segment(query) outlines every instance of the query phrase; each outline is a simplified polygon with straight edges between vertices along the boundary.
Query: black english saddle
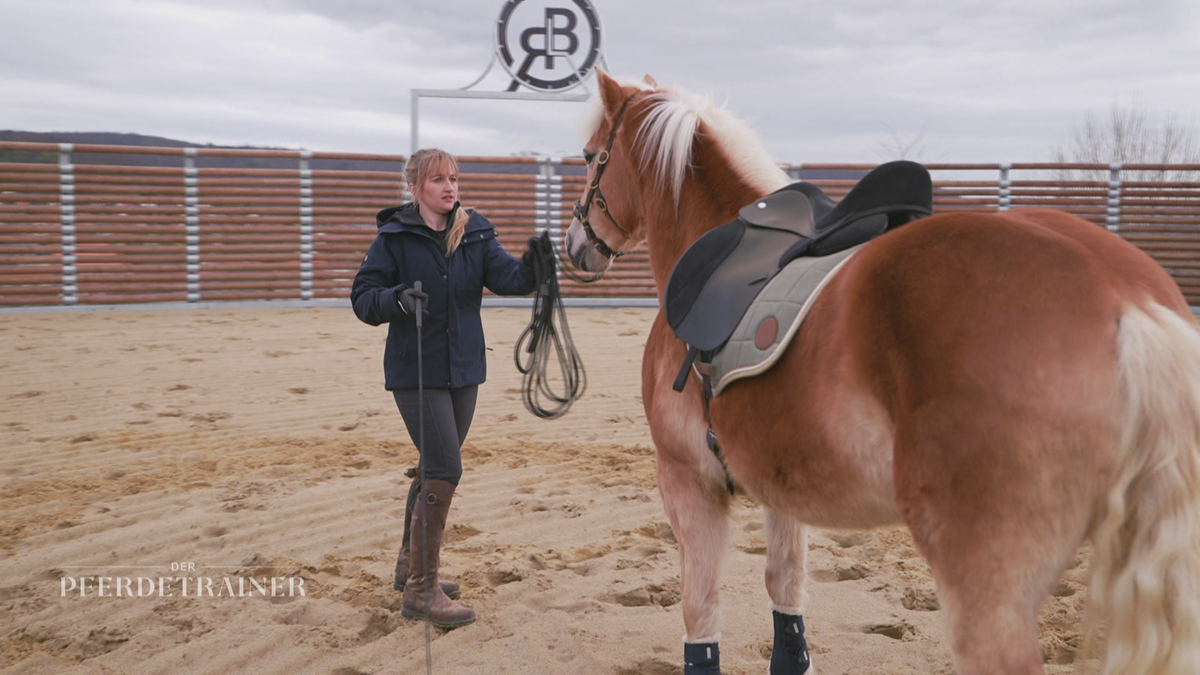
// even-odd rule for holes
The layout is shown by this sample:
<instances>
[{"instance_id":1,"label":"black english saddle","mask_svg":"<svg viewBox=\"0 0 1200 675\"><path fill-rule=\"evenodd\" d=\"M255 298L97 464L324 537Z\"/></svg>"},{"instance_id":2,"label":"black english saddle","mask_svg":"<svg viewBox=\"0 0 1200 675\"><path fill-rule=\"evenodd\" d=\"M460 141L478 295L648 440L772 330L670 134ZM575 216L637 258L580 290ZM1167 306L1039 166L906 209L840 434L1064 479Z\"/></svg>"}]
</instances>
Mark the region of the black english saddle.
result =
<instances>
[{"instance_id":1,"label":"black english saddle","mask_svg":"<svg viewBox=\"0 0 1200 675\"><path fill-rule=\"evenodd\" d=\"M742 208L737 219L714 228L691 245L676 264L669 279L665 295L665 314L670 327L695 352L716 350L727 341L763 286L791 261L802 256L827 256L867 241L884 232L932 213L932 181L924 166L910 161L895 161L878 166L863 177L841 201L836 203L812 183L800 182L785 187Z\"/></svg>"}]
</instances>

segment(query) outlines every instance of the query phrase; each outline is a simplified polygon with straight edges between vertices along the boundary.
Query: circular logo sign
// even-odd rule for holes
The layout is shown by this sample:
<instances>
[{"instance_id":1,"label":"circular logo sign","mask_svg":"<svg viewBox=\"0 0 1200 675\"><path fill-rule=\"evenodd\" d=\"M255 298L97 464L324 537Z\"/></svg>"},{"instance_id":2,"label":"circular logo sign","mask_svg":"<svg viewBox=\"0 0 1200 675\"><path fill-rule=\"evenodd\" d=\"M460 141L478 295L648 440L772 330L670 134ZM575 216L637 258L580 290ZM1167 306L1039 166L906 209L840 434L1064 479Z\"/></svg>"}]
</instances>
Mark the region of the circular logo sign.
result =
<instances>
[{"instance_id":1,"label":"circular logo sign","mask_svg":"<svg viewBox=\"0 0 1200 675\"><path fill-rule=\"evenodd\" d=\"M588 0L507 0L501 12L497 30L497 51L503 66L514 79L508 91L513 91L521 84L540 91L564 91L579 85L594 67L601 54L601 28L597 14Z\"/></svg>"}]
</instances>

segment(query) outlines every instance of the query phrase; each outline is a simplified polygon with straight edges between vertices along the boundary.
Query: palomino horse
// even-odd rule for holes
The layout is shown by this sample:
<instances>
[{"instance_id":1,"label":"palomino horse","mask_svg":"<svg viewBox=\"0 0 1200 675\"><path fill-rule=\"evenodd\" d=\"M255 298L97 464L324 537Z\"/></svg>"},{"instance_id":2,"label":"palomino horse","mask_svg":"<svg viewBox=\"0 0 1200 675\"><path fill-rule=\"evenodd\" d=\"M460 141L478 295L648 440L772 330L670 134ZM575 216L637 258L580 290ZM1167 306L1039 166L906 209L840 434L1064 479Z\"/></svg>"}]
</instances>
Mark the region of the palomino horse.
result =
<instances>
[{"instance_id":1,"label":"palomino horse","mask_svg":"<svg viewBox=\"0 0 1200 675\"><path fill-rule=\"evenodd\" d=\"M807 528L867 528L904 522L931 568L946 615L960 675L1044 673L1038 642L1037 610L1085 541L1095 547L1086 635L1103 634L1103 673L1116 675L1200 672L1200 335L1176 283L1149 257L1106 230L1065 213L1033 208L993 213L943 213L912 222L871 240L829 281L781 359L766 373L734 383L712 400L709 420L694 376L680 394L671 388L687 352L660 311L648 335L642 367L643 400L656 449L658 486L680 547L686 673L719 673L719 570L728 538L729 479L764 507L768 546L764 579L777 622L772 674L806 672L801 616L805 610ZM786 184L787 178L746 128L710 103L652 82L618 82L601 73L599 111L586 149L589 183L566 237L567 252L577 269L602 273L619 253L646 242L660 299L677 258L701 235L736 216L740 208ZM724 455L725 467L705 442L710 423Z\"/></svg>"}]
</instances>

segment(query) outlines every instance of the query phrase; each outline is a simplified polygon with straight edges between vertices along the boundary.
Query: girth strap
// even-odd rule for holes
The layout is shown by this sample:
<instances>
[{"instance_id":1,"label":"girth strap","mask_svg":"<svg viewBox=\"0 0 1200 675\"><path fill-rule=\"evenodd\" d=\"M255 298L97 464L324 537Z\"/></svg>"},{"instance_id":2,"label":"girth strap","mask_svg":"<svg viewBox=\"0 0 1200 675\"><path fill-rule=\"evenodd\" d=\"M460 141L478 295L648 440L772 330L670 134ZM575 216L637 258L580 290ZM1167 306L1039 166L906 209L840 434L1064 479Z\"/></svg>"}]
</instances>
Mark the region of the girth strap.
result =
<instances>
[{"instance_id":1,"label":"girth strap","mask_svg":"<svg viewBox=\"0 0 1200 675\"><path fill-rule=\"evenodd\" d=\"M712 372L710 368L705 367L713 352L702 352L693 346L689 348L682 367L673 385L674 391L681 392L686 384L686 379L693 368L700 379L704 414L705 421L709 424L706 434L706 443L720 464L724 473L726 481L726 487L730 495L735 495L735 485L729 472L727 464L712 425L710 404L713 397L713 384L711 376ZM700 363L695 361L700 356Z\"/></svg>"}]
</instances>

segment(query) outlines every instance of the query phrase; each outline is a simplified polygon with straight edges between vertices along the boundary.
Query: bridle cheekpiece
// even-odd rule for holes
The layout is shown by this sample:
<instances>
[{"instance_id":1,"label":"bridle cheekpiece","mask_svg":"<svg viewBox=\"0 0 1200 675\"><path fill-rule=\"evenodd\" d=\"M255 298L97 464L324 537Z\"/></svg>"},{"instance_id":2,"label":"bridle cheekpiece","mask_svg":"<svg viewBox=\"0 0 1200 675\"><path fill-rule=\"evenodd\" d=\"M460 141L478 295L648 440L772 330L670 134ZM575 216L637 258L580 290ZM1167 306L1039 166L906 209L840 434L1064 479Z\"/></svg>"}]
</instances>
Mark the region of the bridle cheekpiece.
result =
<instances>
[{"instance_id":1,"label":"bridle cheekpiece","mask_svg":"<svg viewBox=\"0 0 1200 675\"><path fill-rule=\"evenodd\" d=\"M606 146L595 158L597 168L593 179L589 186L582 203L576 199L573 211L574 216L581 224L589 241L600 254L612 260L625 254L620 251L615 251L594 232L588 217L593 204L606 215L610 222L627 238L632 237L631 233L619 224L608 208L608 204L600 188L600 180L611 157L611 151L616 139L617 132L630 103L640 92L636 92L626 99L614 120Z\"/></svg>"}]
</instances>

